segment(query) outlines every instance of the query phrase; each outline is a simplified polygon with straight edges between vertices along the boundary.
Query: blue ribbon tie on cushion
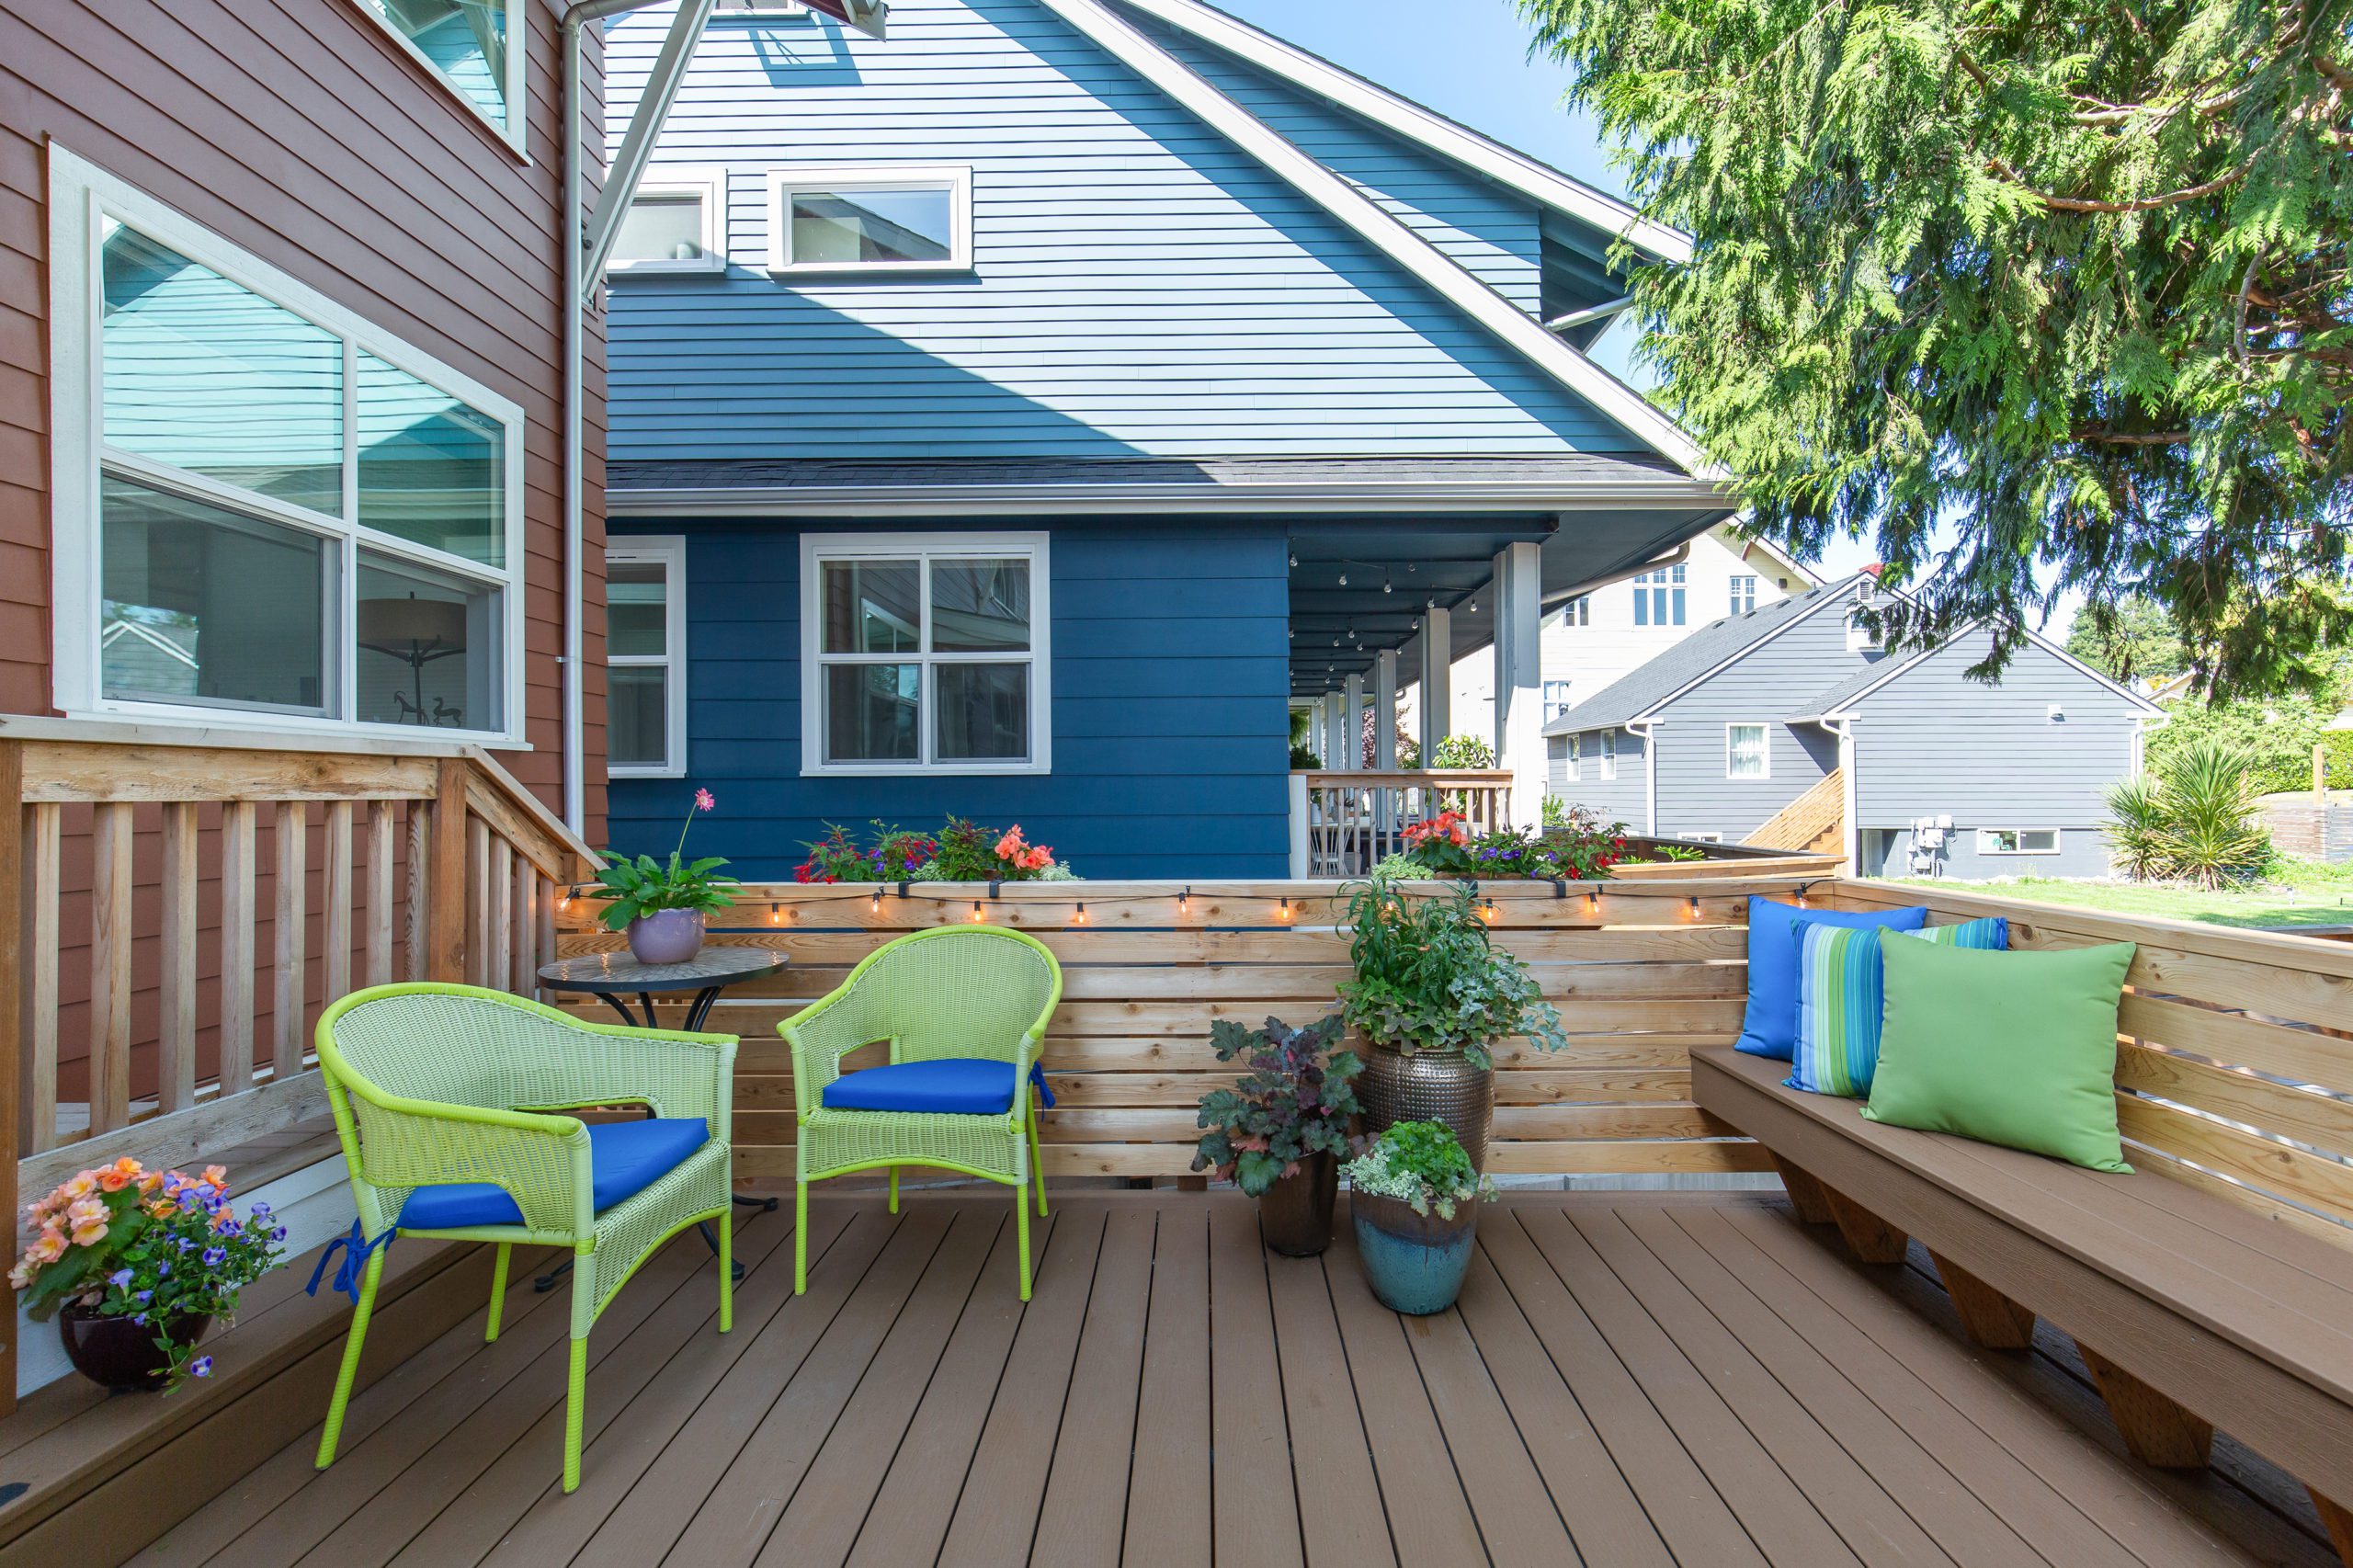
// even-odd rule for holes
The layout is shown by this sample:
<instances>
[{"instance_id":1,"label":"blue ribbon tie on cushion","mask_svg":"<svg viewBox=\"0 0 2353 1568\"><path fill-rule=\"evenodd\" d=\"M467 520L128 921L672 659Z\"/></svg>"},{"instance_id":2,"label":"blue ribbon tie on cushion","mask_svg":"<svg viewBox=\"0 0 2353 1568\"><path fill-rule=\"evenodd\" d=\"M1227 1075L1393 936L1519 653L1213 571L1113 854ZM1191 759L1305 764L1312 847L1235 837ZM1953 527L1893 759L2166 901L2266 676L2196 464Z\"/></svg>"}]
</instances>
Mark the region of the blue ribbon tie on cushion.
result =
<instances>
[{"instance_id":1,"label":"blue ribbon tie on cushion","mask_svg":"<svg viewBox=\"0 0 2353 1568\"><path fill-rule=\"evenodd\" d=\"M371 1241L366 1238L360 1221L355 1220L349 1233L330 1242L323 1251L306 1288L306 1294L315 1297L330 1261L341 1254L342 1259L332 1282L332 1288L347 1295L356 1307L358 1303L361 1283L369 1256L380 1247L388 1248L396 1232L390 1226Z\"/></svg>"}]
</instances>

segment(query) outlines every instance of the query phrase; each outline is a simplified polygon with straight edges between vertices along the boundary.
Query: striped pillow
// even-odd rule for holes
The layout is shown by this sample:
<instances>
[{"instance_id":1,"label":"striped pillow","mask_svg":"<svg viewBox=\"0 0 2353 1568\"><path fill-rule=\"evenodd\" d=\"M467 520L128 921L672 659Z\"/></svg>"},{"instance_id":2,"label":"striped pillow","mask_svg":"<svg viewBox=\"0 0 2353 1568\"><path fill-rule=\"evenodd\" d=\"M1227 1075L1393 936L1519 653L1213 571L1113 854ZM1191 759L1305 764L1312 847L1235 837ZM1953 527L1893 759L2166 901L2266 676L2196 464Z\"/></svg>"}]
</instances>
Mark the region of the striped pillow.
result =
<instances>
[{"instance_id":1,"label":"striped pillow","mask_svg":"<svg viewBox=\"0 0 2353 1568\"><path fill-rule=\"evenodd\" d=\"M1877 1063L1884 1006L1881 928L1852 929L1813 926L1802 930L1798 1027L1792 1074L1784 1083L1802 1091L1856 1098L1869 1096ZM2007 949L2007 919L1995 917L1894 934L1945 946L1999 950Z\"/></svg>"}]
</instances>

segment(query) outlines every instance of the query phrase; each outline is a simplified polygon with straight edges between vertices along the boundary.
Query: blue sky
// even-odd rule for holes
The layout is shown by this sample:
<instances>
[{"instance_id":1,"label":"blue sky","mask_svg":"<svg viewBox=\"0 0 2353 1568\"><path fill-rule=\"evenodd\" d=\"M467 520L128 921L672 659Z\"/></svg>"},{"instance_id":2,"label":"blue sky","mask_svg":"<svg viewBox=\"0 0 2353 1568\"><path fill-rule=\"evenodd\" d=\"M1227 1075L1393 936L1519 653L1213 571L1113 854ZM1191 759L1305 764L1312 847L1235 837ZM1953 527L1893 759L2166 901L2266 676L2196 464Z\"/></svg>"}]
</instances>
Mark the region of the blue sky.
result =
<instances>
[{"instance_id":1,"label":"blue sky","mask_svg":"<svg viewBox=\"0 0 2353 1568\"><path fill-rule=\"evenodd\" d=\"M1225 10L1622 199L1624 186L1608 163L1590 118L1563 107L1567 72L1551 61L1528 59L1529 31L1507 0L1450 0L1438 7L1424 0L1213 0ZM1594 357L1615 372L1641 383L1648 380L1628 363L1632 330L1622 324L1600 340ZM1826 575L1846 574L1874 559L1869 541L1842 540L1831 546L1816 567ZM2075 607L2063 605L2047 631L2062 635Z\"/></svg>"}]
</instances>

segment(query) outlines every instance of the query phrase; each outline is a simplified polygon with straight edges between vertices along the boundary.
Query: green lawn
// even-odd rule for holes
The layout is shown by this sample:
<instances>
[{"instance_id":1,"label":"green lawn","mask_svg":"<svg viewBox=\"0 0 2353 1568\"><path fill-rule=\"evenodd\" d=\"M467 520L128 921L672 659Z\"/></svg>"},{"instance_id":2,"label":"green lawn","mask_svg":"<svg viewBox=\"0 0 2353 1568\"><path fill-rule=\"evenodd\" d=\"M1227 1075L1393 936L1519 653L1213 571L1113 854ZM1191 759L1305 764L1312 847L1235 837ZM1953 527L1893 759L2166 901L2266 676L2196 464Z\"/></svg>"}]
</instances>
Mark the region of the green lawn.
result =
<instances>
[{"instance_id":1,"label":"green lawn","mask_svg":"<svg viewBox=\"0 0 2353 1568\"><path fill-rule=\"evenodd\" d=\"M2237 927L2353 926L2353 867L2283 859L2261 882L2214 893L2186 886L2042 878L1964 882L1954 879L1893 879L1905 883L2088 908L2110 914L2148 915Z\"/></svg>"}]
</instances>

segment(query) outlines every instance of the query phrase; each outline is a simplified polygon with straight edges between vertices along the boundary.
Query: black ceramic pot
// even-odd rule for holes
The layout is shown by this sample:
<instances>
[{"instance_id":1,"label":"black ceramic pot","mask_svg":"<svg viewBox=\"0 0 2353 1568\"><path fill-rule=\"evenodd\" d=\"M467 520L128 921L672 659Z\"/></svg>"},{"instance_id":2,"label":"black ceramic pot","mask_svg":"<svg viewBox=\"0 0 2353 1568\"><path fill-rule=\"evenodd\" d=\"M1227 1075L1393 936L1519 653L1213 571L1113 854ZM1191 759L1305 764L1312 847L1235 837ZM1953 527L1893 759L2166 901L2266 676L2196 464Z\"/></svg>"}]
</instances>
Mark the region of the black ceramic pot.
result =
<instances>
[{"instance_id":1,"label":"black ceramic pot","mask_svg":"<svg viewBox=\"0 0 2353 1568\"><path fill-rule=\"evenodd\" d=\"M101 1315L94 1309L74 1301L60 1310L57 1319L63 1347L71 1364L86 1379L115 1392L153 1392L161 1389L170 1358L155 1342L158 1335L153 1324L142 1324L127 1316ZM209 1314L187 1314L172 1321L172 1338L177 1343L194 1343L210 1327Z\"/></svg>"},{"instance_id":2,"label":"black ceramic pot","mask_svg":"<svg viewBox=\"0 0 2353 1568\"><path fill-rule=\"evenodd\" d=\"M1324 1253L1332 1240L1338 1171L1336 1157L1329 1152L1320 1152L1302 1160L1295 1173L1279 1178L1258 1200L1262 1236L1269 1249L1288 1256L1311 1256Z\"/></svg>"}]
</instances>

